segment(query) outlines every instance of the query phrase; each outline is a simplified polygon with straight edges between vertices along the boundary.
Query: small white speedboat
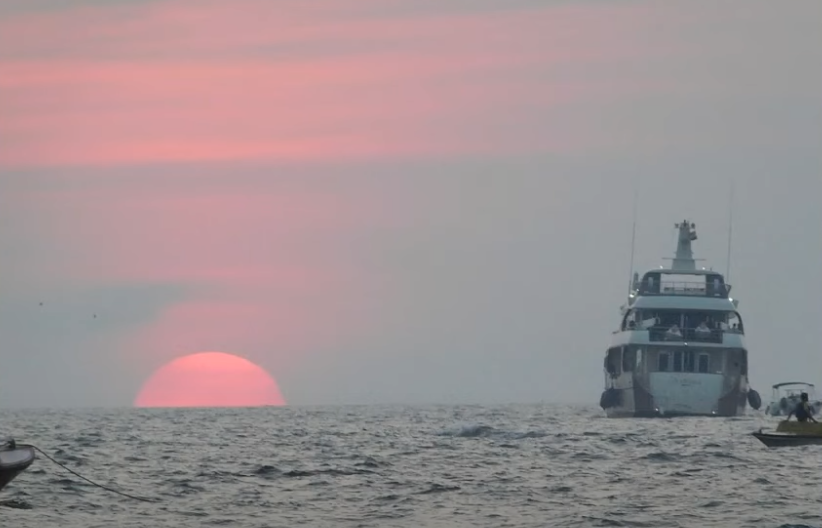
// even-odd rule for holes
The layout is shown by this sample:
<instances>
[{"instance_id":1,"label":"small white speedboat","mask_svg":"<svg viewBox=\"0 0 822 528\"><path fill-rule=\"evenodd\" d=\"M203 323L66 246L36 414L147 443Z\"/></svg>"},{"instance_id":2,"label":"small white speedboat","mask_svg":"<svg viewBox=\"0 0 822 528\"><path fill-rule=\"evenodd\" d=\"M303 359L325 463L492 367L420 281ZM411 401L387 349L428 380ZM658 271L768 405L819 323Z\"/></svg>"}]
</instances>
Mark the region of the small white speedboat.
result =
<instances>
[{"instance_id":1,"label":"small white speedboat","mask_svg":"<svg viewBox=\"0 0 822 528\"><path fill-rule=\"evenodd\" d=\"M779 383L772 386L773 393L771 402L766 409L766 414L773 416L787 416L796 406L799 402L801 393L804 392L808 394L809 398L809 403L812 409L814 415L818 415L822 409L822 401L818 400L815 391L815 386L811 383L795 381Z\"/></svg>"},{"instance_id":2,"label":"small white speedboat","mask_svg":"<svg viewBox=\"0 0 822 528\"><path fill-rule=\"evenodd\" d=\"M35 458L35 450L33 446L25 445L19 445L13 440L7 440L0 444L0 491L22 472L28 468L33 462Z\"/></svg>"}]
</instances>

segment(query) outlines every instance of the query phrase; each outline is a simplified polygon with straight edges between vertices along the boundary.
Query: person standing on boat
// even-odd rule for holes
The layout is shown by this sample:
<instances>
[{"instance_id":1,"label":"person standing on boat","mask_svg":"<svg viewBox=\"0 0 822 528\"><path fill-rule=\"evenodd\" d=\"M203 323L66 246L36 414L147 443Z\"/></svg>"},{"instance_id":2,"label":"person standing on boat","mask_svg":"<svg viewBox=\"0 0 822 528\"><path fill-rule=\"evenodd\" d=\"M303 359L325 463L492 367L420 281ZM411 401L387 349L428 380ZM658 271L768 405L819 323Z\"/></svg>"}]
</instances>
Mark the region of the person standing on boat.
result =
<instances>
[{"instance_id":1,"label":"person standing on boat","mask_svg":"<svg viewBox=\"0 0 822 528\"><path fill-rule=\"evenodd\" d=\"M787 416L786 420L790 420L791 416L796 416L798 422L805 422L809 420L816 423L817 422L812 415L812 410L808 402L808 394L803 391L800 395L800 400L792 411Z\"/></svg>"}]
</instances>

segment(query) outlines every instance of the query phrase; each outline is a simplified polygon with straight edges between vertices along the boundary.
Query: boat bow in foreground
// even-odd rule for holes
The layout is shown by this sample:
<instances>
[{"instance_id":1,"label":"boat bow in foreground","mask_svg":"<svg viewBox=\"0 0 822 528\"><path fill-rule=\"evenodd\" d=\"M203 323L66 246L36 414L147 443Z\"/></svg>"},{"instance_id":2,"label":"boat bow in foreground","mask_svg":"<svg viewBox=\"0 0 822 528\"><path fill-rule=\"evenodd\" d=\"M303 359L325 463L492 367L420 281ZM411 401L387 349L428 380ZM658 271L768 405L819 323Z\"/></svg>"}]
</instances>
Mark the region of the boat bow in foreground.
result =
<instances>
[{"instance_id":1,"label":"boat bow in foreground","mask_svg":"<svg viewBox=\"0 0 822 528\"><path fill-rule=\"evenodd\" d=\"M33 446L25 445L17 445L12 439L0 445L0 491L22 472L26 470L33 462L35 458L35 450Z\"/></svg>"}]
</instances>

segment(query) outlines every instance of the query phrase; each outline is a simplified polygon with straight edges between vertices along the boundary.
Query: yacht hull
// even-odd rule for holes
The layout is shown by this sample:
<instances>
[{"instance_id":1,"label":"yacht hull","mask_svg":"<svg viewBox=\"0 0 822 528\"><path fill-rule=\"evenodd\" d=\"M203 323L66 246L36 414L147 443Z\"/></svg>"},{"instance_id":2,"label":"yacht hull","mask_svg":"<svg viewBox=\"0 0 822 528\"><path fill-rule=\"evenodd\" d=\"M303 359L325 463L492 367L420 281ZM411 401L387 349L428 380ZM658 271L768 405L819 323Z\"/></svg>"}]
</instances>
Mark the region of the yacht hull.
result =
<instances>
[{"instance_id":1,"label":"yacht hull","mask_svg":"<svg viewBox=\"0 0 822 528\"><path fill-rule=\"evenodd\" d=\"M697 385L689 390L678 389L678 399L672 399L670 391L654 391L635 384L633 387L618 389L609 389L610 397L604 408L607 418L662 418L685 417L730 417L744 415L746 407L746 394L738 388L718 395L713 391L704 391Z\"/></svg>"},{"instance_id":2,"label":"yacht hull","mask_svg":"<svg viewBox=\"0 0 822 528\"><path fill-rule=\"evenodd\" d=\"M634 411L610 409L605 411L608 418L671 418L694 417L732 417L741 415L742 413L725 414L711 413L705 414L701 413L669 412L661 413L657 411L650 411L636 410Z\"/></svg>"}]
</instances>

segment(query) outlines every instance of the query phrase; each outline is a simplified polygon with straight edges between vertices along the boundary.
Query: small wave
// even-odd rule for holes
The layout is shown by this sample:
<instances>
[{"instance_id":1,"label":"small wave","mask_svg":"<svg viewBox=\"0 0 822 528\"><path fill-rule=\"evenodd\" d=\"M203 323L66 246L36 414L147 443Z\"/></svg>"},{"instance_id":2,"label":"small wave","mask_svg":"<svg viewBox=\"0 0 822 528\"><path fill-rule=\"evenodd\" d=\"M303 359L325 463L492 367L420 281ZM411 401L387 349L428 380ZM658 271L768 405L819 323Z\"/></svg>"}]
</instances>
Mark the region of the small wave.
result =
<instances>
[{"instance_id":1,"label":"small wave","mask_svg":"<svg viewBox=\"0 0 822 528\"><path fill-rule=\"evenodd\" d=\"M465 438L470 438L486 436L496 431L493 427L484 425L467 425L458 428L444 431L440 433L440 436L449 436Z\"/></svg>"},{"instance_id":2,"label":"small wave","mask_svg":"<svg viewBox=\"0 0 822 528\"><path fill-rule=\"evenodd\" d=\"M717 458L741 461L744 462L750 462L745 459L727 452L711 452L705 454Z\"/></svg>"},{"instance_id":3,"label":"small wave","mask_svg":"<svg viewBox=\"0 0 822 528\"><path fill-rule=\"evenodd\" d=\"M514 433L515 439L523 439L542 438L547 436L547 433L539 431L530 431L523 433Z\"/></svg>"},{"instance_id":4,"label":"small wave","mask_svg":"<svg viewBox=\"0 0 822 528\"><path fill-rule=\"evenodd\" d=\"M286 471L281 474L284 477L296 478L303 477L308 477L324 475L335 476L348 476L362 474L373 474L374 472L366 469L362 469L326 468L328 469L306 470L298 470L298 469Z\"/></svg>"},{"instance_id":5,"label":"small wave","mask_svg":"<svg viewBox=\"0 0 822 528\"><path fill-rule=\"evenodd\" d=\"M421 492L419 494L423 495L425 494L440 493L452 491L457 491L461 489L459 486L453 486L437 484L436 483L431 485L428 489Z\"/></svg>"},{"instance_id":6,"label":"small wave","mask_svg":"<svg viewBox=\"0 0 822 528\"><path fill-rule=\"evenodd\" d=\"M445 430L439 433L438 436L448 436L460 438L472 438L495 437L504 438L507 440L521 440L547 437L547 433L540 431L527 431L523 432L515 431L509 431L497 429L491 426L479 424L473 424Z\"/></svg>"},{"instance_id":7,"label":"small wave","mask_svg":"<svg viewBox=\"0 0 822 528\"><path fill-rule=\"evenodd\" d=\"M383 502L391 502L400 500L403 498L401 495L395 494L391 493L393 494L389 494L377 497L373 499L374 501Z\"/></svg>"},{"instance_id":8,"label":"small wave","mask_svg":"<svg viewBox=\"0 0 822 528\"><path fill-rule=\"evenodd\" d=\"M628 526L621 521L615 519L607 518L592 517L588 516L583 516L582 518L593 522L592 526L611 527L617 527Z\"/></svg>"},{"instance_id":9,"label":"small wave","mask_svg":"<svg viewBox=\"0 0 822 528\"><path fill-rule=\"evenodd\" d=\"M577 452L572 455L571 458L577 460L587 461L604 460L609 458L608 456L601 454L597 453L585 452Z\"/></svg>"},{"instance_id":10,"label":"small wave","mask_svg":"<svg viewBox=\"0 0 822 528\"><path fill-rule=\"evenodd\" d=\"M90 447L100 445L104 443L104 439L100 435L95 433L90 434L77 437L74 441L77 446L84 447Z\"/></svg>"},{"instance_id":11,"label":"small wave","mask_svg":"<svg viewBox=\"0 0 822 528\"><path fill-rule=\"evenodd\" d=\"M22 509L26 510L33 509L33 506L28 502L16 499L11 499L9 500L0 501L0 507L4 507L14 509Z\"/></svg>"},{"instance_id":12,"label":"small wave","mask_svg":"<svg viewBox=\"0 0 822 528\"><path fill-rule=\"evenodd\" d=\"M237 477L242 477L247 476L241 473L234 473L226 471L214 470L203 470L196 473L196 477L199 478L213 479L225 482L226 481L233 479Z\"/></svg>"},{"instance_id":13,"label":"small wave","mask_svg":"<svg viewBox=\"0 0 822 528\"><path fill-rule=\"evenodd\" d=\"M192 480L186 479L182 479L168 482L173 486L174 494L177 495L186 495L204 492L205 488L199 485L195 484Z\"/></svg>"},{"instance_id":14,"label":"small wave","mask_svg":"<svg viewBox=\"0 0 822 528\"><path fill-rule=\"evenodd\" d=\"M86 465L86 459L77 456L69 453L59 448L54 451L53 456L59 462L76 466L81 466Z\"/></svg>"},{"instance_id":15,"label":"small wave","mask_svg":"<svg viewBox=\"0 0 822 528\"><path fill-rule=\"evenodd\" d=\"M681 456L676 454L667 453L660 451L656 452L650 453L640 458L642 459L651 461L666 462L672 462L677 460L681 458Z\"/></svg>"},{"instance_id":16,"label":"small wave","mask_svg":"<svg viewBox=\"0 0 822 528\"><path fill-rule=\"evenodd\" d=\"M386 462L381 462L370 456L367 456L354 464L357 467L364 467L373 468L384 467L390 465Z\"/></svg>"},{"instance_id":17,"label":"small wave","mask_svg":"<svg viewBox=\"0 0 822 528\"><path fill-rule=\"evenodd\" d=\"M256 475L264 476L267 475L278 474L279 470L275 467L270 465L262 465L252 472Z\"/></svg>"}]
</instances>

